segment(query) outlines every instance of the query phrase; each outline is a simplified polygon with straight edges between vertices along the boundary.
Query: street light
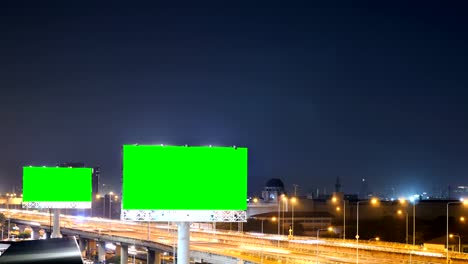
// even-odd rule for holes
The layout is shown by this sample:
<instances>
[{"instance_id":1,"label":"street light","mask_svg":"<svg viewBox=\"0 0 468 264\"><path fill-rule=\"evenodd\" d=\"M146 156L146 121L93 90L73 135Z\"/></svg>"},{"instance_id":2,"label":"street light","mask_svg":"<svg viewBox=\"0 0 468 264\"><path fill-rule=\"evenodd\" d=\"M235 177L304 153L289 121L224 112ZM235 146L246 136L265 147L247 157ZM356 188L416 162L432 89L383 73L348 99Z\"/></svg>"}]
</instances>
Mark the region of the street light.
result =
<instances>
[{"instance_id":1,"label":"street light","mask_svg":"<svg viewBox=\"0 0 468 264\"><path fill-rule=\"evenodd\" d=\"M111 192L113 191L109 192L109 219L112 219L112 213L111 209L112 199L113 192Z\"/></svg>"},{"instance_id":2,"label":"street light","mask_svg":"<svg viewBox=\"0 0 468 264\"><path fill-rule=\"evenodd\" d=\"M406 218L406 234L405 239L407 245L408 243L408 214L406 210L404 212L405 212ZM403 213L403 211L402 210L398 210L397 213L400 215L404 214Z\"/></svg>"},{"instance_id":3,"label":"street light","mask_svg":"<svg viewBox=\"0 0 468 264\"><path fill-rule=\"evenodd\" d=\"M359 204L361 203L365 203L370 202L373 205L377 205L378 201L376 198L373 198L369 201L370 200L362 201L358 201L357 204L357 218L356 235L356 264L360 263L359 262Z\"/></svg>"},{"instance_id":4,"label":"street light","mask_svg":"<svg viewBox=\"0 0 468 264\"><path fill-rule=\"evenodd\" d=\"M459 244L458 242L459 246L458 244L459 254L461 252L460 248L461 250L461 237L458 235L450 234L449 236L450 238L457 237L458 237L458 240Z\"/></svg>"},{"instance_id":5,"label":"street light","mask_svg":"<svg viewBox=\"0 0 468 264\"><path fill-rule=\"evenodd\" d=\"M343 239L347 238L346 237L346 222L345 224L346 216L346 200L343 199ZM332 200L333 203L335 203L339 200L335 197L333 197ZM337 207L337 211L340 211L340 209L341 208Z\"/></svg>"},{"instance_id":6,"label":"street light","mask_svg":"<svg viewBox=\"0 0 468 264\"><path fill-rule=\"evenodd\" d=\"M328 227L327 229L319 229L317 230L316 245L316 263L320 263L318 261L318 243L319 235L320 231L326 231L330 232L334 230L333 229L332 227Z\"/></svg>"},{"instance_id":7,"label":"street light","mask_svg":"<svg viewBox=\"0 0 468 264\"><path fill-rule=\"evenodd\" d=\"M283 222L281 230L281 232L284 236L284 232L285 220L286 220L285 215L285 211L287 207L287 205L288 199L286 195L283 195L282 197L283 205L282 220Z\"/></svg>"},{"instance_id":8,"label":"street light","mask_svg":"<svg viewBox=\"0 0 468 264\"><path fill-rule=\"evenodd\" d=\"M468 200L465 200L461 199L460 201L452 202L448 202L446 205L446 209L447 213L446 218L446 247L447 251L446 254L446 258L447 264L449 261L449 205L452 204L460 204L460 203L466 206L467 204L468 206Z\"/></svg>"},{"instance_id":9,"label":"street light","mask_svg":"<svg viewBox=\"0 0 468 264\"><path fill-rule=\"evenodd\" d=\"M278 222L278 237L280 234L280 221L281 223L280 218L280 206L281 204L280 197L277 197L278 205L278 218L277 216ZM282 194L281 197L283 197L286 195Z\"/></svg>"},{"instance_id":10,"label":"street light","mask_svg":"<svg viewBox=\"0 0 468 264\"><path fill-rule=\"evenodd\" d=\"M415 207L416 203L415 201L410 199L410 203L411 201L413 205L413 246L415 246L415 223L416 225L415 218ZM408 201L406 199L402 198L399 199L400 204L405 206L406 205Z\"/></svg>"},{"instance_id":11,"label":"street light","mask_svg":"<svg viewBox=\"0 0 468 264\"><path fill-rule=\"evenodd\" d=\"M278 223L280 219L273 216L272 218L272 222L278 221ZM280 241L278 236L278 243L277 241L278 248L280 245ZM279 236L279 228L278 230L278 234Z\"/></svg>"},{"instance_id":12,"label":"street light","mask_svg":"<svg viewBox=\"0 0 468 264\"><path fill-rule=\"evenodd\" d=\"M293 197L289 200L291 201L292 211L292 219L291 223L292 221L291 230L291 236L294 236L294 205L297 201L296 197Z\"/></svg>"},{"instance_id":13,"label":"street light","mask_svg":"<svg viewBox=\"0 0 468 264\"><path fill-rule=\"evenodd\" d=\"M264 234L264 224L263 223L265 219L263 217L261 220L261 233ZM271 220L273 222L277 221L276 220L276 217L272 217Z\"/></svg>"}]
</instances>

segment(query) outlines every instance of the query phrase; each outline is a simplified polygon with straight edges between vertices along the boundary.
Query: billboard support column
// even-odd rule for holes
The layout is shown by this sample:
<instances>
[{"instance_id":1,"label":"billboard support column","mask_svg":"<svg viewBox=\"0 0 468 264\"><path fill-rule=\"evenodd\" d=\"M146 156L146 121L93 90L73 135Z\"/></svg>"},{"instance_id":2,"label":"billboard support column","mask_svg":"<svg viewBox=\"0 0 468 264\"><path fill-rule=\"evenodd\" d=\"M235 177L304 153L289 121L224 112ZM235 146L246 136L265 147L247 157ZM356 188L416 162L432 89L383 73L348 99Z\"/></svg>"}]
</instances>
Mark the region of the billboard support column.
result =
<instances>
[{"instance_id":1,"label":"billboard support column","mask_svg":"<svg viewBox=\"0 0 468 264\"><path fill-rule=\"evenodd\" d=\"M188 222L179 222L177 223L178 227L178 237L177 258L177 264L189 264L189 253L190 231L190 223Z\"/></svg>"},{"instance_id":2,"label":"billboard support column","mask_svg":"<svg viewBox=\"0 0 468 264\"><path fill-rule=\"evenodd\" d=\"M62 236L60 230L60 209L53 209L54 214L53 219L53 230L51 236L51 238L62 238Z\"/></svg>"}]
</instances>

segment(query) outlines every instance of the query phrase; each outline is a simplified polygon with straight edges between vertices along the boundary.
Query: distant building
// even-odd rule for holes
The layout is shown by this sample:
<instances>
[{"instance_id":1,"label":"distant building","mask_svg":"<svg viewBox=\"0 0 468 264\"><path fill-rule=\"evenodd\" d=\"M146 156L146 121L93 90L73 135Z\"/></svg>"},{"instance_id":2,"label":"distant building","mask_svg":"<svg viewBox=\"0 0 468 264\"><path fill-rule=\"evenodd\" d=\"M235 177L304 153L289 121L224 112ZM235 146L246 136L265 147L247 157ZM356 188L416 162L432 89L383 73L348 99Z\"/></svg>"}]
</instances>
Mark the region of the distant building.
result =
<instances>
[{"instance_id":1,"label":"distant building","mask_svg":"<svg viewBox=\"0 0 468 264\"><path fill-rule=\"evenodd\" d=\"M335 184L335 193L340 193L341 191L341 182L339 177L337 177Z\"/></svg>"},{"instance_id":2,"label":"distant building","mask_svg":"<svg viewBox=\"0 0 468 264\"><path fill-rule=\"evenodd\" d=\"M367 199L371 193L369 190L368 182L367 182L365 178L363 178L361 182L361 185L359 193L359 199Z\"/></svg>"},{"instance_id":3,"label":"distant building","mask_svg":"<svg viewBox=\"0 0 468 264\"><path fill-rule=\"evenodd\" d=\"M266 182L264 189L262 192L262 198L264 202L277 202L280 195L285 193L284 186L283 182L280 179L276 178L272 178Z\"/></svg>"},{"instance_id":4,"label":"distant building","mask_svg":"<svg viewBox=\"0 0 468 264\"><path fill-rule=\"evenodd\" d=\"M467 186L460 185L455 188L454 187L453 194L453 198L457 199L461 198L465 198L468 197L468 186Z\"/></svg>"},{"instance_id":5,"label":"distant building","mask_svg":"<svg viewBox=\"0 0 468 264\"><path fill-rule=\"evenodd\" d=\"M100 175L100 167L93 167L92 182L92 191L94 197L97 193L99 193Z\"/></svg>"}]
</instances>

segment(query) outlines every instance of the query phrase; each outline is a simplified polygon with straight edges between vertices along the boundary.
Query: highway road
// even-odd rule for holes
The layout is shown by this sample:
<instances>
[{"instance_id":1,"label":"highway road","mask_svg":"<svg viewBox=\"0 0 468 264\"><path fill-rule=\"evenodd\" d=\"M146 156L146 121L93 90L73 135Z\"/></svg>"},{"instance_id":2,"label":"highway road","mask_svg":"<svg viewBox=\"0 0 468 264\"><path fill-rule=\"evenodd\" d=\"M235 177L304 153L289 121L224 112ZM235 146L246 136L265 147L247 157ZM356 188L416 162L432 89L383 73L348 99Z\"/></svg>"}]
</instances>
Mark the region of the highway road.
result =
<instances>
[{"instance_id":1,"label":"highway road","mask_svg":"<svg viewBox=\"0 0 468 264\"><path fill-rule=\"evenodd\" d=\"M299 237L289 240L285 236L206 230L191 228L190 250L239 259L252 263L295 263L299 264L306 263L356 263L356 240L330 239L316 239L312 237ZM173 248L177 243L177 230L175 225L164 223L130 222L97 218L61 215L61 228L68 232L86 232L106 236L130 238L139 241L150 241ZM446 263L446 256L444 252L431 251L420 248L398 243L389 243L378 241L359 241L359 263L365 264L376 263L384 264L397 263ZM48 227L50 223L50 217L48 213L20 210L0 210L12 219L26 221L32 225ZM453 263L468 263L468 258L467 254L450 253L453 258Z\"/></svg>"}]
</instances>

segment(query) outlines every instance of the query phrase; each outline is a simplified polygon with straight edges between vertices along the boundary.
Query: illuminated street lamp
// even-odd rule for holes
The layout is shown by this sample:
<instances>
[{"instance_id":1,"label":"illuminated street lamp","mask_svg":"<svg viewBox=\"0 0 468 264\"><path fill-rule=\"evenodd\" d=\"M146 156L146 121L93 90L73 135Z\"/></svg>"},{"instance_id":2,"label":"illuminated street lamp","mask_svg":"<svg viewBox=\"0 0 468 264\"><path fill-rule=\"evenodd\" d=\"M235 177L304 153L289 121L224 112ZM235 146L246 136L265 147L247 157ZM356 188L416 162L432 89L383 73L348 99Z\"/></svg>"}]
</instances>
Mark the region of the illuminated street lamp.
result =
<instances>
[{"instance_id":1,"label":"illuminated street lamp","mask_svg":"<svg viewBox=\"0 0 468 264\"><path fill-rule=\"evenodd\" d=\"M468 205L468 200L460 199L460 201L452 202L448 202L446 205L446 209L447 213L446 218L446 250L447 248L446 256L446 260L448 264L449 260L449 205L452 204L463 204L464 206Z\"/></svg>"},{"instance_id":2,"label":"illuminated street lamp","mask_svg":"<svg viewBox=\"0 0 468 264\"><path fill-rule=\"evenodd\" d=\"M378 199L374 198L373 198L369 201L370 200L362 201L358 201L357 204L357 218L356 235L356 264L360 263L359 262L359 204L362 203L366 203L370 202L373 205L377 205L378 203Z\"/></svg>"},{"instance_id":3,"label":"illuminated street lamp","mask_svg":"<svg viewBox=\"0 0 468 264\"><path fill-rule=\"evenodd\" d=\"M408 243L408 214L406 210L404 212L406 216L406 234L405 239L407 245ZM403 211L402 210L398 210L397 213L397 214L402 215L403 213Z\"/></svg>"},{"instance_id":4,"label":"illuminated street lamp","mask_svg":"<svg viewBox=\"0 0 468 264\"><path fill-rule=\"evenodd\" d=\"M103 210L102 213L103 211L102 217L105 218L105 210L106 212L105 207L105 201L104 197L106 196L102 197L100 194L96 194L96 199L99 200L102 198L103 198L102 201L102 206Z\"/></svg>"},{"instance_id":5,"label":"illuminated street lamp","mask_svg":"<svg viewBox=\"0 0 468 264\"><path fill-rule=\"evenodd\" d=\"M460 222L465 222L465 218L466 217L462 216L459 218Z\"/></svg>"},{"instance_id":6,"label":"illuminated street lamp","mask_svg":"<svg viewBox=\"0 0 468 264\"><path fill-rule=\"evenodd\" d=\"M283 195L282 197L283 205L282 220L283 224L282 225L281 232L284 236L284 232L285 220L286 220L285 215L285 211L287 207L287 205L288 199L286 195Z\"/></svg>"},{"instance_id":7,"label":"illuminated street lamp","mask_svg":"<svg viewBox=\"0 0 468 264\"><path fill-rule=\"evenodd\" d=\"M277 216L278 224L278 237L280 234L280 221L281 223L280 218L280 206L281 204L280 197L277 197L278 205L278 218ZM281 197L283 197L286 195L282 194Z\"/></svg>"},{"instance_id":8,"label":"illuminated street lamp","mask_svg":"<svg viewBox=\"0 0 468 264\"><path fill-rule=\"evenodd\" d=\"M316 263L320 263L318 261L318 246L319 240L318 242L319 236L320 231L326 231L331 232L333 231L333 227L329 227L326 229L319 229L317 230L316 245Z\"/></svg>"},{"instance_id":9,"label":"illuminated street lamp","mask_svg":"<svg viewBox=\"0 0 468 264\"><path fill-rule=\"evenodd\" d=\"M112 196L115 194L112 192L113 191L109 192L109 219L112 219L112 212L111 208L112 204ZM118 197L117 195L116 197Z\"/></svg>"},{"instance_id":10,"label":"illuminated street lamp","mask_svg":"<svg viewBox=\"0 0 468 264\"><path fill-rule=\"evenodd\" d=\"M415 230L416 226L415 216L416 216L415 212L415 208L416 202L412 199L410 199L410 203L411 201L413 205L413 246L415 246ZM406 206L406 204L409 202L406 199L402 198L400 198L399 201L401 205Z\"/></svg>"},{"instance_id":11,"label":"illuminated street lamp","mask_svg":"<svg viewBox=\"0 0 468 264\"><path fill-rule=\"evenodd\" d=\"M343 239L347 238L346 237L346 221L345 223L346 217L346 200L343 199ZM332 197L332 202L335 203L339 200L335 197ZM341 210L340 207L337 207L336 210L339 211Z\"/></svg>"},{"instance_id":12,"label":"illuminated street lamp","mask_svg":"<svg viewBox=\"0 0 468 264\"><path fill-rule=\"evenodd\" d=\"M450 234L449 236L450 238L457 237L458 239L458 243L459 241L458 245L459 253L461 252L460 248L461 250L461 237L458 235Z\"/></svg>"},{"instance_id":13,"label":"illuminated street lamp","mask_svg":"<svg viewBox=\"0 0 468 264\"><path fill-rule=\"evenodd\" d=\"M261 221L261 233L264 234L264 228L262 227L264 227L263 223L265 219L262 218ZM276 220L276 217L272 217L271 220L273 222L277 221Z\"/></svg>"},{"instance_id":14,"label":"illuminated street lamp","mask_svg":"<svg viewBox=\"0 0 468 264\"><path fill-rule=\"evenodd\" d=\"M294 236L294 205L297 201L296 197L293 197L289 200L291 201L292 211L292 220L291 231L291 235Z\"/></svg>"}]
</instances>

